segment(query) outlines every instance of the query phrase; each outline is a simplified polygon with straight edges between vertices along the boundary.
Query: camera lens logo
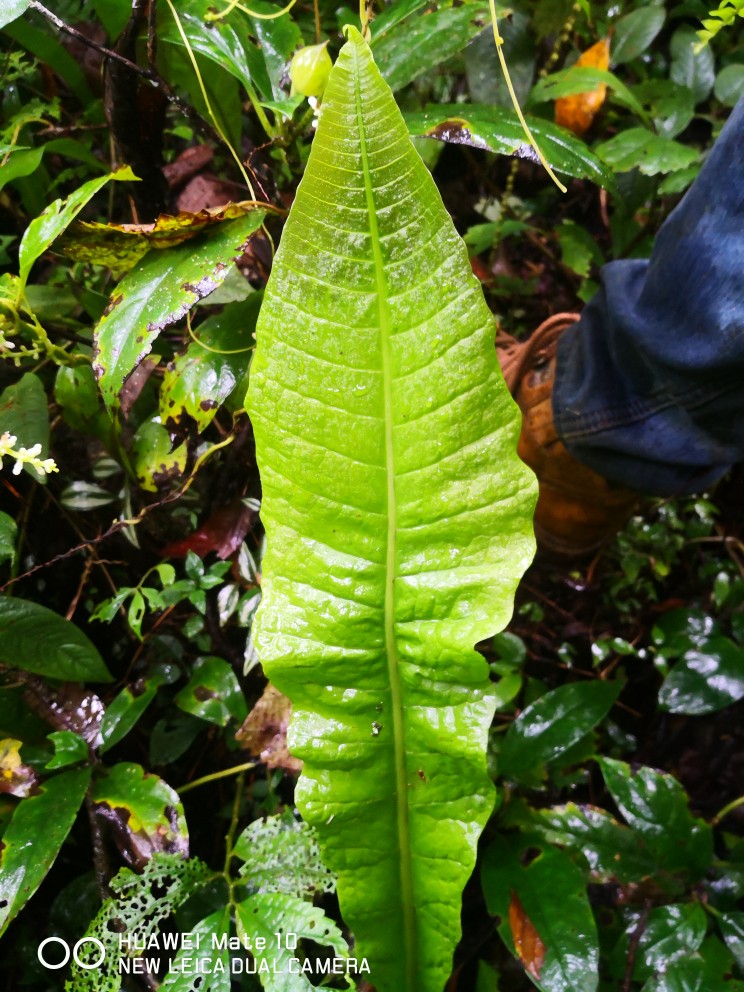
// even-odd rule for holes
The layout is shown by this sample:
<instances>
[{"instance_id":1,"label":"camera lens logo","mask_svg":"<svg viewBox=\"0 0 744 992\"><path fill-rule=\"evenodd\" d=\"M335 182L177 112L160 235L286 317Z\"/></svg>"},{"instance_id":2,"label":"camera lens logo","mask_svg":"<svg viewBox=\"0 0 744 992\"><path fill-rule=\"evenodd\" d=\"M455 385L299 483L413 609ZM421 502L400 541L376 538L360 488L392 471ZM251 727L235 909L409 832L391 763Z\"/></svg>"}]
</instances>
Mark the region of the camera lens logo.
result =
<instances>
[{"instance_id":1,"label":"camera lens logo","mask_svg":"<svg viewBox=\"0 0 744 992\"><path fill-rule=\"evenodd\" d=\"M57 970L67 966L71 956L76 964L81 968L87 970L93 970L99 968L105 958L106 953L103 943L95 937L83 937L76 942L71 951L69 943L60 937L52 936L43 940L38 947L37 956L40 963L49 970ZM87 943L96 945L99 951L99 956L95 962L86 962L80 958L80 948ZM48 961L44 953L45 949L52 944L62 945L63 957L61 961L54 960Z\"/></svg>"}]
</instances>

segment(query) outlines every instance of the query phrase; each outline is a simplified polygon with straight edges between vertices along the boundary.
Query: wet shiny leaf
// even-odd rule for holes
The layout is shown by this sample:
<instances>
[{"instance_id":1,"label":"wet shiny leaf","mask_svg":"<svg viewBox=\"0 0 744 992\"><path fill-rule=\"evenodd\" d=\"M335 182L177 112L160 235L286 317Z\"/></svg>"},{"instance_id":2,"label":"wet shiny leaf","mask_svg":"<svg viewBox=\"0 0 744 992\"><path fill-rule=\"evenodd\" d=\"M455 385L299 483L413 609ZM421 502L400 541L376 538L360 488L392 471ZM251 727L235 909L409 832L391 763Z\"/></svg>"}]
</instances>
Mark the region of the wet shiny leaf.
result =
<instances>
[{"instance_id":1,"label":"wet shiny leaf","mask_svg":"<svg viewBox=\"0 0 744 992\"><path fill-rule=\"evenodd\" d=\"M157 852L176 854L186 857L188 853L188 834L182 806L177 793L166 783L155 775L145 772L140 765L126 762L106 769L105 776L95 782L91 797L96 806L96 813L109 824L120 850L129 863L140 868Z\"/></svg>"},{"instance_id":2,"label":"wet shiny leaf","mask_svg":"<svg viewBox=\"0 0 744 992\"><path fill-rule=\"evenodd\" d=\"M277 253L261 310L247 403L256 438L268 551L263 566L264 599L254 623L256 649L272 682L294 702L290 750L306 762L296 796L304 817L317 828L327 866L338 871L341 910L371 968L379 992L440 992L448 976L460 926L460 894L474 864L477 835L490 814L494 797L485 766L486 737L494 707L485 663L472 646L504 625L511 612L511 593L531 554L532 480L514 456L517 420L493 353L493 318L429 173L413 147L399 111L358 32L349 27L349 38L331 74L309 160Z\"/></svg>"},{"instance_id":3,"label":"wet shiny leaf","mask_svg":"<svg viewBox=\"0 0 744 992\"><path fill-rule=\"evenodd\" d=\"M467 145L501 154L532 158L533 153L525 143L525 135L515 113L505 108L463 104L428 106L424 112L406 114L405 119L411 135L433 138L450 143ZM529 116L529 126L551 165L557 172L577 178L588 178L605 188L614 188L613 176L582 141L567 131L547 121Z\"/></svg>"},{"instance_id":4,"label":"wet shiny leaf","mask_svg":"<svg viewBox=\"0 0 744 992\"><path fill-rule=\"evenodd\" d=\"M194 337L183 354L177 356L167 367L160 393L160 412L163 423L174 429L193 419L198 432L202 432L211 422L221 405L239 384L244 383L246 370L255 341L255 326L263 294L255 293L242 302L228 304L220 314L209 317L194 332Z\"/></svg>"},{"instance_id":5,"label":"wet shiny leaf","mask_svg":"<svg viewBox=\"0 0 744 992\"><path fill-rule=\"evenodd\" d=\"M4 834L0 856L0 935L37 889L48 872L72 826L85 793L90 775L89 768L61 773L47 780L40 787L39 794L21 800Z\"/></svg>"},{"instance_id":6,"label":"wet shiny leaf","mask_svg":"<svg viewBox=\"0 0 744 992\"><path fill-rule=\"evenodd\" d=\"M152 224L107 224L83 222L73 222L60 241L60 250L75 261L83 261L105 266L119 273L129 271L151 249L163 250L174 247L194 238L209 227L242 217L255 211L255 204L251 202L239 202L202 210L196 213L180 212L175 215L163 214Z\"/></svg>"},{"instance_id":7,"label":"wet shiny leaf","mask_svg":"<svg viewBox=\"0 0 744 992\"><path fill-rule=\"evenodd\" d=\"M744 912L733 911L718 916L718 924L722 935L729 949L734 956L739 967L744 969Z\"/></svg>"},{"instance_id":8,"label":"wet shiny leaf","mask_svg":"<svg viewBox=\"0 0 744 992\"><path fill-rule=\"evenodd\" d=\"M602 757L598 759L607 786L618 808L627 822L643 839L651 853L666 870L687 872L693 879L702 876L709 868L713 853L712 831L709 825L691 814L684 789L673 776L643 766L634 774L625 762Z\"/></svg>"},{"instance_id":9,"label":"wet shiny leaf","mask_svg":"<svg viewBox=\"0 0 744 992\"><path fill-rule=\"evenodd\" d=\"M100 751L104 752L122 740L138 721L153 700L160 686L171 683L177 678L178 672L168 665L160 665L145 677L137 680L130 686L125 686L106 708L100 728L102 740Z\"/></svg>"},{"instance_id":10,"label":"wet shiny leaf","mask_svg":"<svg viewBox=\"0 0 744 992\"><path fill-rule=\"evenodd\" d=\"M599 955L597 931L581 872L564 853L535 836L506 834L496 838L485 851L482 869L482 883L489 913L501 917L499 933L512 952L518 954L518 939L527 955L523 960L536 986L544 992L597 992Z\"/></svg>"},{"instance_id":11,"label":"wet shiny leaf","mask_svg":"<svg viewBox=\"0 0 744 992\"><path fill-rule=\"evenodd\" d=\"M132 180L136 179L130 167L124 167L111 174L95 178L87 182L64 200L58 198L30 223L23 236L19 250L19 269L21 281L25 283L34 262L45 252L67 227L93 196L111 180Z\"/></svg>"},{"instance_id":12,"label":"wet shiny leaf","mask_svg":"<svg viewBox=\"0 0 744 992\"><path fill-rule=\"evenodd\" d=\"M223 659L211 656L198 659L194 665L193 674L185 687L181 689L175 698L176 705L184 711L220 726L225 726L233 719L240 722L246 719L247 709L244 696L232 667Z\"/></svg>"},{"instance_id":13,"label":"wet shiny leaf","mask_svg":"<svg viewBox=\"0 0 744 992\"><path fill-rule=\"evenodd\" d=\"M0 662L9 667L15 667L54 679L78 681L111 682L112 678L96 648L82 631L71 622L39 604L16 598L0 597Z\"/></svg>"},{"instance_id":14,"label":"wet shiny leaf","mask_svg":"<svg viewBox=\"0 0 744 992\"><path fill-rule=\"evenodd\" d=\"M470 40L491 24L488 4L467 2L458 7L445 7L428 14L410 16L396 26L378 34L374 33L372 44L375 60L385 80L394 91L403 87L423 73L430 70L460 52ZM496 15L505 13L505 8L498 6Z\"/></svg>"},{"instance_id":15,"label":"wet shiny leaf","mask_svg":"<svg viewBox=\"0 0 744 992\"><path fill-rule=\"evenodd\" d=\"M645 128L635 127L623 131L596 147L596 154L605 162L618 172L624 172L637 168L645 175L652 176L684 169L695 163L699 156L698 150L661 135L655 134Z\"/></svg>"},{"instance_id":16,"label":"wet shiny leaf","mask_svg":"<svg viewBox=\"0 0 744 992\"><path fill-rule=\"evenodd\" d=\"M657 6L646 6L630 12L619 19L614 26L614 33L612 47L612 59L615 64L621 64L643 55L664 26L666 15L664 10Z\"/></svg>"},{"instance_id":17,"label":"wet shiny leaf","mask_svg":"<svg viewBox=\"0 0 744 992\"><path fill-rule=\"evenodd\" d=\"M45 766L48 770L63 767L90 759L90 753L88 745L85 739L71 730L61 730L49 734L48 738L54 745L55 753Z\"/></svg>"},{"instance_id":18,"label":"wet shiny leaf","mask_svg":"<svg viewBox=\"0 0 744 992\"><path fill-rule=\"evenodd\" d=\"M125 380L148 354L161 331L184 317L194 304L217 288L227 275L232 261L239 257L250 238L263 223L264 211L255 211L215 227L209 235L165 251L151 251L133 268L116 287L95 333L96 347L94 367L104 399L109 407L114 406Z\"/></svg>"},{"instance_id":19,"label":"wet shiny leaf","mask_svg":"<svg viewBox=\"0 0 744 992\"><path fill-rule=\"evenodd\" d=\"M154 492L179 480L185 472L188 455L187 447L184 443L174 447L169 433L159 422L159 418L154 418L140 426L133 439L131 452L132 464L140 486L146 491Z\"/></svg>"},{"instance_id":20,"label":"wet shiny leaf","mask_svg":"<svg viewBox=\"0 0 744 992\"><path fill-rule=\"evenodd\" d=\"M667 676L659 692L659 704L661 708L670 712L698 715L714 712L744 698L744 647L738 646L729 638L718 636L707 640L698 647L692 647L684 653Z\"/></svg>"},{"instance_id":21,"label":"wet shiny leaf","mask_svg":"<svg viewBox=\"0 0 744 992\"><path fill-rule=\"evenodd\" d=\"M536 767L551 761L586 735L607 715L622 689L622 683L597 681L565 685L548 693L522 711L506 733L499 755L499 769L501 774L508 777L518 777Z\"/></svg>"}]
</instances>

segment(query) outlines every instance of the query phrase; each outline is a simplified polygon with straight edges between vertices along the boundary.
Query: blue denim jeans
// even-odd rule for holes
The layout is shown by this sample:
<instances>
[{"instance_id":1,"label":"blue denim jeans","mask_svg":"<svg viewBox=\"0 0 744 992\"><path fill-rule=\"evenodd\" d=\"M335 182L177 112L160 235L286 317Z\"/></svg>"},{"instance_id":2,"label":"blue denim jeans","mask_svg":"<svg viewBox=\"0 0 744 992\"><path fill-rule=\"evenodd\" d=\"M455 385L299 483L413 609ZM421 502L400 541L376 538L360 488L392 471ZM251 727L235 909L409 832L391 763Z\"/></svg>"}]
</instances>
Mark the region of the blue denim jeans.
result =
<instances>
[{"instance_id":1,"label":"blue denim jeans","mask_svg":"<svg viewBox=\"0 0 744 992\"><path fill-rule=\"evenodd\" d=\"M665 496L703 491L744 457L744 97L730 116L695 182L659 231L651 260L618 260L602 267L600 289L585 308L580 321L564 333L558 347L553 399L554 418L558 434L575 457L609 479L647 494Z\"/></svg>"}]
</instances>

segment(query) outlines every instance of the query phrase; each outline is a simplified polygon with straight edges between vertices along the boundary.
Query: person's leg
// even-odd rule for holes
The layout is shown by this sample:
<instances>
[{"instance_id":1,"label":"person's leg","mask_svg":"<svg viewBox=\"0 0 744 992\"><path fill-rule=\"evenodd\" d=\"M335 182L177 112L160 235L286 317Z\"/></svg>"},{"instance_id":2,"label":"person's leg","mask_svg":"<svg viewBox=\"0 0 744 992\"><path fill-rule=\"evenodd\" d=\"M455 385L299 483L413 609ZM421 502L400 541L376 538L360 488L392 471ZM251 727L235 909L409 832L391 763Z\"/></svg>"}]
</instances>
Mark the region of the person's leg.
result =
<instances>
[{"instance_id":1,"label":"person's leg","mask_svg":"<svg viewBox=\"0 0 744 992\"><path fill-rule=\"evenodd\" d=\"M723 129L697 179L661 229L650 261L625 260L608 263L601 272L602 287L584 310L579 321L564 332L558 345L551 401L556 432L572 456L604 477L645 494L666 496L701 491L721 477L737 461L744 459L744 102L742 98Z\"/></svg>"}]
</instances>

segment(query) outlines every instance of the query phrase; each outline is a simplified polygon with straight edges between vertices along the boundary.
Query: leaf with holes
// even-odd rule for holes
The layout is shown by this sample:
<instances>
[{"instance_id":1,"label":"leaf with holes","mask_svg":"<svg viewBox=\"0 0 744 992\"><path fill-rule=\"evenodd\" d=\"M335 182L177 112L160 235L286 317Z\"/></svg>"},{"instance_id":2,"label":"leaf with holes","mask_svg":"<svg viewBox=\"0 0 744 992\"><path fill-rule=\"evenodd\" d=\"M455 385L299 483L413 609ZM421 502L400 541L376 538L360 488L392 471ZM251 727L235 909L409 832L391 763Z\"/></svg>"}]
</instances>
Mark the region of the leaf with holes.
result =
<instances>
[{"instance_id":1,"label":"leaf with holes","mask_svg":"<svg viewBox=\"0 0 744 992\"><path fill-rule=\"evenodd\" d=\"M295 706L289 747L305 764L297 795L304 817L317 828L326 863L337 873L341 909L373 971L370 979L380 991L440 992L448 976L460 928L460 893L473 868L477 838L492 809L494 796L485 765L486 738L495 705L485 662L472 646L502 627L511 616L513 591L532 554L531 523L535 479L514 454L520 419L503 382L493 348L494 324L461 242L360 33L349 27L349 38L330 76L310 157L277 253L260 315L247 402L256 437L268 547L263 570L263 602L255 622L255 642L265 671Z\"/></svg>"},{"instance_id":2,"label":"leaf with holes","mask_svg":"<svg viewBox=\"0 0 744 992\"><path fill-rule=\"evenodd\" d=\"M504 834L492 842L485 852L482 871L483 888L489 913L501 917L500 933L506 944L523 962L535 985L545 992L595 992L598 984L599 952L597 930L581 872L562 851L552 847L537 836Z\"/></svg>"}]
</instances>

